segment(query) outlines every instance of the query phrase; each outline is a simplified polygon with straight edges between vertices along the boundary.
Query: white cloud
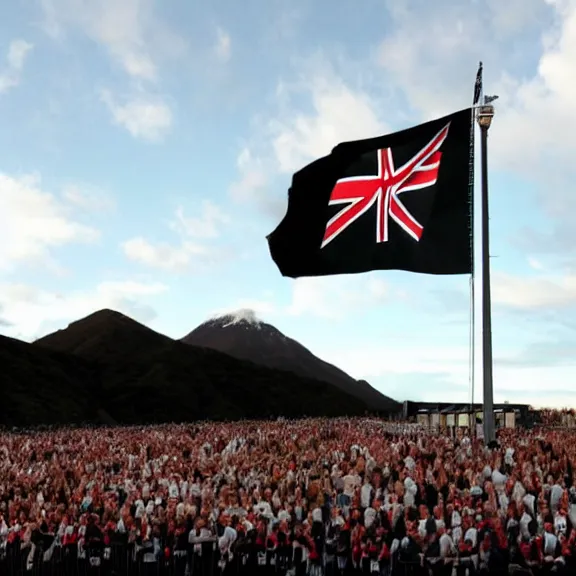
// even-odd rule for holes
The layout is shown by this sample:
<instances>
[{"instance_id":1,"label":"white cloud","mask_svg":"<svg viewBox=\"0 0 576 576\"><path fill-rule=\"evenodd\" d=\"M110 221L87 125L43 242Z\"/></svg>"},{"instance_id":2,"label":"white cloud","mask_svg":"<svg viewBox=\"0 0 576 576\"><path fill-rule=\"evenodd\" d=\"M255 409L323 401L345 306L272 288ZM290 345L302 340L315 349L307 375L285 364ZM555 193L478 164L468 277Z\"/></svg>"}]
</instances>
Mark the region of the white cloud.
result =
<instances>
[{"instance_id":1,"label":"white cloud","mask_svg":"<svg viewBox=\"0 0 576 576\"><path fill-rule=\"evenodd\" d=\"M292 109L285 115L276 120L271 121L269 128L272 135L272 144L278 169L283 173L290 173L294 172L312 160L329 153L336 144L343 141L377 136L387 129L376 113L376 105L367 94L352 89L340 78L334 75L315 76L311 80L310 94L312 107L312 113L299 113Z\"/></svg>"},{"instance_id":2,"label":"white cloud","mask_svg":"<svg viewBox=\"0 0 576 576\"><path fill-rule=\"evenodd\" d=\"M572 104L576 96L576 66L573 55L576 50L576 5L573 0L514 0L507 4L494 0L482 0L460 4L447 0L432 4L426 0L387 1L387 31L378 47L375 59L384 71L380 90L367 90L361 79L374 76L374 62L349 64L355 74L346 77L335 74L331 62L313 57L314 65L297 69L297 86L281 84L278 90L279 110L277 117L267 121L260 119L253 142L247 146L252 162L239 167L240 177L231 190L234 196L262 204L271 198L261 183L273 181L278 174L290 174L311 160L327 153L341 140L371 136L400 124L399 115L410 113L401 126L440 115L470 105L475 74L479 59L483 60L486 93L499 93L494 124L491 130L491 163L493 167L514 171L541 184L541 199L548 214L564 219L576 209L576 197L571 191L573 158L576 153L576 110ZM563 247L569 246L570 227L563 236ZM310 96L310 106L302 100Z\"/></svg>"},{"instance_id":3,"label":"white cloud","mask_svg":"<svg viewBox=\"0 0 576 576\"><path fill-rule=\"evenodd\" d=\"M237 165L240 175L240 180L232 184L230 191L233 200L240 202L248 202L258 198L259 195L265 187L267 183L267 179L265 170L262 160L258 158L254 158L249 148L245 146L240 153L237 159Z\"/></svg>"},{"instance_id":4,"label":"white cloud","mask_svg":"<svg viewBox=\"0 0 576 576\"><path fill-rule=\"evenodd\" d=\"M264 170L255 165L248 168L241 168L241 179L231 185L230 192L234 201L241 202L245 202L254 200L258 200L261 193L267 187L268 179Z\"/></svg>"},{"instance_id":5,"label":"white cloud","mask_svg":"<svg viewBox=\"0 0 576 576\"><path fill-rule=\"evenodd\" d=\"M114 210L116 205L114 199L106 192L96 187L79 184L67 184L64 188L62 193L65 200L71 204L81 209L91 212L108 212Z\"/></svg>"},{"instance_id":6,"label":"white cloud","mask_svg":"<svg viewBox=\"0 0 576 576\"><path fill-rule=\"evenodd\" d=\"M492 271L491 280L491 297L493 306L502 307L509 310L529 310L533 312L547 313L550 319L556 321L558 317L555 313L576 306L576 276L563 273L563 271L547 272L539 261L530 261L531 267L534 271L526 275L509 273L498 271ZM469 291L463 286L444 290L436 290L431 293L450 309L459 309L463 311L469 304ZM476 282L478 292L480 296L479 277ZM481 305L479 295L476 304ZM561 315L564 320L567 318Z\"/></svg>"},{"instance_id":7,"label":"white cloud","mask_svg":"<svg viewBox=\"0 0 576 576\"><path fill-rule=\"evenodd\" d=\"M122 246L125 255L131 260L149 267L161 269L173 272L182 272L188 270L193 264L196 258L206 255L208 251L204 246L186 241L176 245L165 242L153 243L141 237L138 237L127 240Z\"/></svg>"},{"instance_id":8,"label":"white cloud","mask_svg":"<svg viewBox=\"0 0 576 576\"><path fill-rule=\"evenodd\" d=\"M540 271L544 269L544 266L541 261L535 258L531 257L528 258L528 263L529 265L532 269Z\"/></svg>"},{"instance_id":9,"label":"white cloud","mask_svg":"<svg viewBox=\"0 0 576 576\"><path fill-rule=\"evenodd\" d=\"M358 347L333 350L329 348L322 352L321 357L327 361L335 364L356 378L370 380L377 377L393 373L398 374L409 374L421 372L425 374L452 375L456 379L468 379L469 361L469 350L467 346L444 346L431 344L424 346L415 343L409 346L390 342L383 338L381 345L375 346L372 342L369 346L364 342Z\"/></svg>"},{"instance_id":10,"label":"white cloud","mask_svg":"<svg viewBox=\"0 0 576 576\"><path fill-rule=\"evenodd\" d=\"M572 193L573 163L576 147L573 134L576 130L576 110L573 105L576 94L576 66L573 55L576 50L576 3L572 0L516 0L506 3L495 0L484 0L458 4L450 0L442 0L440 4L419 0L407 0L401 3L386 0L392 17L389 26L393 33L385 38L380 47L380 63L386 72L388 80L398 87L400 95L424 118L430 118L470 105L475 70L479 59L484 61L484 83L486 94L500 94L496 107L496 115L490 134L490 159L493 167L514 171L540 184L541 201L549 214L563 219L576 209L576 200Z\"/></svg>"},{"instance_id":11,"label":"white cloud","mask_svg":"<svg viewBox=\"0 0 576 576\"><path fill-rule=\"evenodd\" d=\"M495 153L509 159L514 167L526 169L548 177L546 196L551 202L549 206L559 213L567 207L563 201L567 195L565 191L550 190L549 176L551 169L559 167L570 170L576 147L572 134L576 129L576 111L573 105L576 95L576 83L574 79L576 72L573 55L576 49L576 3L552 0L547 5L554 7L556 26L546 30L542 40L543 48L538 64L537 73L534 77L524 80L514 80L510 82L510 90L505 94L509 100L499 119Z\"/></svg>"},{"instance_id":12,"label":"white cloud","mask_svg":"<svg viewBox=\"0 0 576 576\"><path fill-rule=\"evenodd\" d=\"M146 141L153 142L161 141L171 128L173 119L170 107L160 99L155 99L148 96L140 95L128 100L123 104L119 104L109 91L102 91L101 98L108 108L115 124L122 126L135 138L140 138Z\"/></svg>"},{"instance_id":13,"label":"white cloud","mask_svg":"<svg viewBox=\"0 0 576 576\"><path fill-rule=\"evenodd\" d=\"M244 147L237 158L237 165L240 178L230 186L229 193L233 201L242 204L246 204L254 206L265 214L277 220L284 215L286 208L285 196L279 194L272 196L270 192L270 184L271 176L263 158L255 157L249 148Z\"/></svg>"},{"instance_id":14,"label":"white cloud","mask_svg":"<svg viewBox=\"0 0 576 576\"><path fill-rule=\"evenodd\" d=\"M262 158L254 157L249 148L245 146L240 153L236 161L240 178L230 186L229 193L233 201L243 204L251 204L255 205L265 213L276 218L280 218L286 209L286 203L280 198L274 198L270 196L268 186L270 177L265 167L265 164Z\"/></svg>"},{"instance_id":15,"label":"white cloud","mask_svg":"<svg viewBox=\"0 0 576 576\"><path fill-rule=\"evenodd\" d=\"M103 282L91 290L73 291L63 294L21 284L0 284L0 305L3 309L3 318L11 325L3 331L9 335L28 340L34 339L60 328L64 328L70 321L74 321L100 309L109 308L122 312L142 322L147 322L155 318L155 312L147 303L148 299L166 292L169 287L160 283L145 283L128 280Z\"/></svg>"},{"instance_id":16,"label":"white cloud","mask_svg":"<svg viewBox=\"0 0 576 576\"><path fill-rule=\"evenodd\" d=\"M231 197L236 201L255 204L268 215L278 218L284 214L286 207L286 194L276 192L273 197L268 184L279 174L291 174L318 157L328 154L336 144L343 141L375 136L386 131L386 127L376 112L377 106L364 91L351 89L340 77L332 72L328 63L322 61L315 64L297 86L278 85L279 102L284 102L278 116L260 124L253 144L244 145L237 159L239 178L230 188ZM295 107L293 99L304 94L309 97L310 108L309 112L301 112Z\"/></svg>"},{"instance_id":17,"label":"white cloud","mask_svg":"<svg viewBox=\"0 0 576 576\"><path fill-rule=\"evenodd\" d=\"M383 392L401 401L406 399L426 401L455 402L469 402L471 395L469 367L469 348L465 346L447 346L416 340L406 345L384 339L375 345L373 340L356 342L354 347L344 346L312 347L313 352L326 361L332 363L354 377L366 380ZM494 370L494 397L496 402L526 403L535 406L550 406L559 407L576 404L576 394L573 387L573 368L562 366L530 367L525 370L496 363ZM482 402L482 374L481 363L477 361L475 373L475 402ZM476 359L481 358L480 350L476 350ZM546 381L546 387L541 386Z\"/></svg>"},{"instance_id":18,"label":"white cloud","mask_svg":"<svg viewBox=\"0 0 576 576\"><path fill-rule=\"evenodd\" d=\"M237 305L237 306L222 308L215 310L209 315L208 319L218 318L224 316L231 316L233 320L232 323L236 323L243 320L250 323L257 324L263 321L261 316L268 314L272 314L274 310L272 305L254 300L240 300Z\"/></svg>"},{"instance_id":19,"label":"white cloud","mask_svg":"<svg viewBox=\"0 0 576 576\"><path fill-rule=\"evenodd\" d=\"M576 304L576 276L537 276L525 277L502 273L494 273L492 287L492 298L494 303L517 309L538 309L565 308Z\"/></svg>"},{"instance_id":20,"label":"white cloud","mask_svg":"<svg viewBox=\"0 0 576 576\"><path fill-rule=\"evenodd\" d=\"M543 22L552 22L550 10L542 0L514 0L506 5L496 0L481 0L459 4L450 0L440 0L440 4L433 5L425 0L407 0L402 3L386 0L391 34L386 35L379 46L378 61L388 75L386 81L394 83L413 108L425 117L441 115L471 104L474 77L479 59L484 61L485 88L488 94L500 87L495 82L509 67L516 72L519 58L523 60L526 56L515 51L515 44L523 40L538 41ZM411 42L405 42L408 34ZM413 34L416 26L418 33Z\"/></svg>"},{"instance_id":21,"label":"white cloud","mask_svg":"<svg viewBox=\"0 0 576 576\"><path fill-rule=\"evenodd\" d=\"M397 300L405 300L406 296L403 291L376 277L361 275L349 276L301 278L293 281L290 301L286 304L280 304L274 300L274 294L269 294L261 299L242 299L237 301L225 310L244 308L254 309L260 315L292 317L321 318L327 320L339 320L344 318L352 312L358 312L388 301L391 297Z\"/></svg>"},{"instance_id":22,"label":"white cloud","mask_svg":"<svg viewBox=\"0 0 576 576\"><path fill-rule=\"evenodd\" d=\"M3 72L0 68L0 94L6 92L10 89L17 86L20 82L20 77L28 54L33 49L33 45L21 39L11 41L6 58L7 65Z\"/></svg>"},{"instance_id":23,"label":"white cloud","mask_svg":"<svg viewBox=\"0 0 576 576\"><path fill-rule=\"evenodd\" d=\"M177 207L175 220L169 223L169 227L178 235L178 243L160 242L154 243L142 237L131 238L122 244L123 253L131 260L147 266L173 272L183 272L201 268L210 261L217 258L218 254L217 249L192 240L193 238L212 239L217 238L220 234L220 228L226 225L230 219L219 207L207 200L202 205L202 211L199 217L187 217L182 207Z\"/></svg>"},{"instance_id":24,"label":"white cloud","mask_svg":"<svg viewBox=\"0 0 576 576\"><path fill-rule=\"evenodd\" d=\"M28 54L32 49L33 45L23 40L19 39L11 42L7 56L7 60L9 68L15 71L21 71L23 67Z\"/></svg>"},{"instance_id":25,"label":"white cloud","mask_svg":"<svg viewBox=\"0 0 576 576\"><path fill-rule=\"evenodd\" d=\"M202 203L202 212L200 216L194 217L186 217L182 207L177 208L175 221L171 223L170 227L180 235L201 238L217 238L220 234L220 228L224 225L230 223L230 218L216 205L210 201L206 200Z\"/></svg>"},{"instance_id":26,"label":"white cloud","mask_svg":"<svg viewBox=\"0 0 576 576\"><path fill-rule=\"evenodd\" d=\"M50 260L51 249L75 242L93 242L100 236L98 231L75 220L72 207L68 202L42 189L39 175L29 175L15 177L0 173L0 227L2 238L0 245L0 270L11 270L16 264L31 260L46 262Z\"/></svg>"},{"instance_id":27,"label":"white cloud","mask_svg":"<svg viewBox=\"0 0 576 576\"><path fill-rule=\"evenodd\" d=\"M52 38L62 38L67 28L71 26L79 29L94 41L103 46L108 52L113 61L117 63L129 77L137 80L156 81L158 76L158 68L155 56L170 53L179 52L183 43L182 39L166 27L157 14L153 11L151 1L145 0L41 0L44 16L44 29Z\"/></svg>"},{"instance_id":28,"label":"white cloud","mask_svg":"<svg viewBox=\"0 0 576 576\"><path fill-rule=\"evenodd\" d=\"M218 59L222 62L228 62L231 56L231 40L230 36L226 31L221 28L217 28L217 40L215 50L216 55Z\"/></svg>"},{"instance_id":29,"label":"white cloud","mask_svg":"<svg viewBox=\"0 0 576 576\"><path fill-rule=\"evenodd\" d=\"M373 276L357 275L351 276L299 278L293 282L291 302L286 311L289 315L298 316L312 316L330 319L339 319L354 311L367 308L380 302L386 301L390 296L391 291L398 292L382 280Z\"/></svg>"},{"instance_id":30,"label":"white cloud","mask_svg":"<svg viewBox=\"0 0 576 576\"><path fill-rule=\"evenodd\" d=\"M575 343L573 338L567 338L561 339L557 338L555 339L544 339L532 342L515 354L497 358L496 362L503 366L526 368L534 367L571 366L576 367L576 358L574 354Z\"/></svg>"},{"instance_id":31,"label":"white cloud","mask_svg":"<svg viewBox=\"0 0 576 576\"><path fill-rule=\"evenodd\" d=\"M114 122L126 128L133 137L153 142L160 141L172 126L173 114L168 102L146 93L145 84L158 84L160 75L158 62L161 58L180 56L185 50L185 41L167 27L153 8L153 3L149 0L41 0L44 17L44 31L54 39L62 39L67 28L81 31L89 38L105 48L113 62L118 65L132 82L136 95L120 103L106 90L100 97L111 113Z\"/></svg>"},{"instance_id":32,"label":"white cloud","mask_svg":"<svg viewBox=\"0 0 576 576\"><path fill-rule=\"evenodd\" d=\"M293 281L290 304L284 307L276 305L272 307L268 300L262 300L259 305L261 309L274 310L274 314L283 314L295 316L311 316L334 320L344 318L352 312L368 308L380 302L397 301L405 302L414 297L396 285L369 274L343 276L300 278ZM576 276L559 274L555 275L544 274L525 276L493 271L491 285L493 305L518 310L549 311L576 306ZM448 290L449 301L453 302L461 296L468 301L468 292L460 289ZM436 297L445 298L444 291L435 291Z\"/></svg>"}]
</instances>

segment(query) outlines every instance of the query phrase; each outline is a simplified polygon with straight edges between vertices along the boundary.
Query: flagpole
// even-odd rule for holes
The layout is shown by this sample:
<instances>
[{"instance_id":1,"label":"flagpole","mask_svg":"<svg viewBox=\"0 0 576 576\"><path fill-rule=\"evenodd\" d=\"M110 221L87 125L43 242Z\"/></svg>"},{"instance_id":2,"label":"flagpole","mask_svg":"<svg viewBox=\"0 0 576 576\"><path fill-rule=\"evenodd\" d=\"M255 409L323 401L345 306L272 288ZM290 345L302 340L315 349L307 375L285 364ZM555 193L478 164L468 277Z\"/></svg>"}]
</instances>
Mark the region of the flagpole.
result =
<instances>
[{"instance_id":1,"label":"flagpole","mask_svg":"<svg viewBox=\"0 0 576 576\"><path fill-rule=\"evenodd\" d=\"M476 416L476 412L474 408L475 394L475 292L474 288L475 276L473 270L469 284L470 306L470 322L469 345L469 369L470 389L471 387L469 426L471 435L475 434ZM472 250L475 248L472 244ZM474 218L473 213L471 218Z\"/></svg>"},{"instance_id":2,"label":"flagpole","mask_svg":"<svg viewBox=\"0 0 576 576\"><path fill-rule=\"evenodd\" d=\"M483 419L484 441L487 444L495 439L494 405L493 390L493 365L492 342L491 311L490 266L489 239L489 206L488 183L488 160L487 156L488 142L488 132L494 116L494 107L491 103L496 97L483 97L483 103L477 108L477 120L481 133L481 212L482 254L482 308L483 380Z\"/></svg>"}]
</instances>

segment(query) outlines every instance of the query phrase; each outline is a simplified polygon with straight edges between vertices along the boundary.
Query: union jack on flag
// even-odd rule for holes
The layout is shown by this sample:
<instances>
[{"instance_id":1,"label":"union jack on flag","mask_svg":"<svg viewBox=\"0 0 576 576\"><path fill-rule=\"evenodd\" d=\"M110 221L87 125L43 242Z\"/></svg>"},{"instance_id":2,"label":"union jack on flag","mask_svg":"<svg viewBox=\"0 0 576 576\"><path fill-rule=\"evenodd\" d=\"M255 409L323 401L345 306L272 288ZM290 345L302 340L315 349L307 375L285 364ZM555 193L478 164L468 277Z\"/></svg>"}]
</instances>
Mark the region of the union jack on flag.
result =
<instances>
[{"instance_id":1,"label":"union jack on flag","mask_svg":"<svg viewBox=\"0 0 576 576\"><path fill-rule=\"evenodd\" d=\"M331 193L329 205L346 205L328 221L321 247L325 247L376 203L376 242L380 243L389 241L390 217L407 234L417 241L421 239L424 228L407 209L400 197L407 192L413 192L427 188L435 184L437 180L442 155L441 148L448 135L450 123L447 123L435 136L408 161L398 168L395 167L392 148L377 149L378 175L347 177L338 180Z\"/></svg>"}]
</instances>

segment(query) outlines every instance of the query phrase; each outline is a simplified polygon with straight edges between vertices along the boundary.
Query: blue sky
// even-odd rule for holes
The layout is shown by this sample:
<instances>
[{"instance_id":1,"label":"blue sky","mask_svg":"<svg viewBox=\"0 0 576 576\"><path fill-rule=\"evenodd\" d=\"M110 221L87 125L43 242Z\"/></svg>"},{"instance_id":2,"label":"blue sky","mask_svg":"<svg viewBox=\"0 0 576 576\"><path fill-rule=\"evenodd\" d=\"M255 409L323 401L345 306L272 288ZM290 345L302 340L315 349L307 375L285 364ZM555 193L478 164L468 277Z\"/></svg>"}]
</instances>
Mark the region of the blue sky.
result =
<instances>
[{"instance_id":1,"label":"blue sky","mask_svg":"<svg viewBox=\"0 0 576 576\"><path fill-rule=\"evenodd\" d=\"M269 257L265 238L282 216L291 173L343 140L373 136L421 122L469 105L478 60L485 61L485 92L500 94L490 142L495 400L550 405L576 405L576 250L571 226L576 203L573 191L576 120L576 3L572 0L439 0L366 0L358 3L255 0L217 2L130 0L19 0L3 7L0 25L0 323L3 333L30 341L102 307L115 308L171 336L181 337L209 316L224 311L251 309L322 357L398 399L469 400L469 278L440 278L395 272L292 281L281 277ZM479 400L480 368L475 373Z\"/></svg>"}]
</instances>

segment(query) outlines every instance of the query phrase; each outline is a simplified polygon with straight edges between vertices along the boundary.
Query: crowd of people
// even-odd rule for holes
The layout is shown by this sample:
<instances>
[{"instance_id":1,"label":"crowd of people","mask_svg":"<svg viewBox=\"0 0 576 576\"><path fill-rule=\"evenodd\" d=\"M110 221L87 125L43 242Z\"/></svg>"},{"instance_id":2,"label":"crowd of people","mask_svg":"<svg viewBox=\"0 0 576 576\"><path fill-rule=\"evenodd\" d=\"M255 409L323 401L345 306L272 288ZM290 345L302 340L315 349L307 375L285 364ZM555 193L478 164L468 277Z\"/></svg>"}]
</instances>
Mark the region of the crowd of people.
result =
<instances>
[{"instance_id":1,"label":"crowd of people","mask_svg":"<svg viewBox=\"0 0 576 576\"><path fill-rule=\"evenodd\" d=\"M561 409L545 409L547 408L539 410L539 418L542 424L550 427L554 426L569 427L574 428L576 425L576 410L567 408Z\"/></svg>"},{"instance_id":2,"label":"crowd of people","mask_svg":"<svg viewBox=\"0 0 576 576\"><path fill-rule=\"evenodd\" d=\"M501 430L497 446L487 447L463 428L454 435L405 424L365 418L347 419L186 424L128 428L66 429L48 431L0 433L0 574L172 574L180 576L200 574L348 574L472 576L479 574L576 574L576 492L572 464L576 455L576 443L569 430Z\"/></svg>"}]
</instances>

